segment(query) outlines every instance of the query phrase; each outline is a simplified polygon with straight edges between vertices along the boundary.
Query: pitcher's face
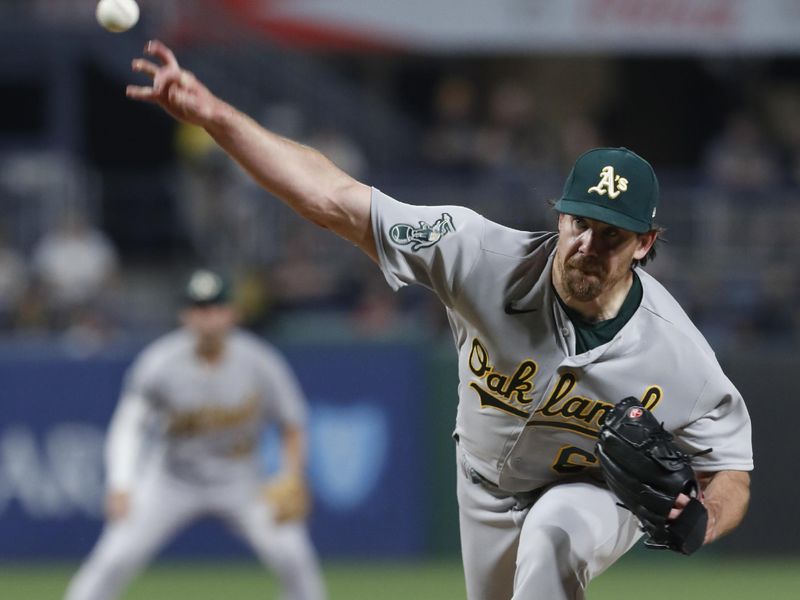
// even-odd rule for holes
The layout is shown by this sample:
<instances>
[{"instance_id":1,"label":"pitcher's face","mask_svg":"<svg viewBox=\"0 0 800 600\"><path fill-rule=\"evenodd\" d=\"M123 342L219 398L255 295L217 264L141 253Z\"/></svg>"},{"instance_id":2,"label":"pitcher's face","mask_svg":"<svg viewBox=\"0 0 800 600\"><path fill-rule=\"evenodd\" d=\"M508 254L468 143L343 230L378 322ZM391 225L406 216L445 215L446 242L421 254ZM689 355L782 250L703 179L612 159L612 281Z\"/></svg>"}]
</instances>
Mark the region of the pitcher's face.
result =
<instances>
[{"instance_id":1,"label":"pitcher's face","mask_svg":"<svg viewBox=\"0 0 800 600\"><path fill-rule=\"evenodd\" d=\"M646 255L655 239L655 235L651 232L640 234L589 218L565 214L559 214L558 226L559 238L554 262L560 281L569 295L579 301L584 302L593 300L626 279L634 260L639 260Z\"/></svg>"}]
</instances>

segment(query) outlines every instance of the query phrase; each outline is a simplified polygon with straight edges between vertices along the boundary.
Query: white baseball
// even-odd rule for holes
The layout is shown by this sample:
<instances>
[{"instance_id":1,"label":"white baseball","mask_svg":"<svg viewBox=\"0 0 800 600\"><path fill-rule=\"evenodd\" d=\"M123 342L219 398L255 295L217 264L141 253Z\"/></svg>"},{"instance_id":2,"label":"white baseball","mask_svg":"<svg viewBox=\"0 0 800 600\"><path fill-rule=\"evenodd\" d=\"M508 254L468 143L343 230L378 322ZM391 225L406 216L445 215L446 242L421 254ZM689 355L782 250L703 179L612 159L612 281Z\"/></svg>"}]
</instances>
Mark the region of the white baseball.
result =
<instances>
[{"instance_id":1,"label":"white baseball","mask_svg":"<svg viewBox=\"0 0 800 600\"><path fill-rule=\"evenodd\" d=\"M139 7L135 0L100 0L96 9L96 17L98 22L107 30L113 32L121 32L126 31L135 25L138 21L140 13Z\"/></svg>"}]
</instances>

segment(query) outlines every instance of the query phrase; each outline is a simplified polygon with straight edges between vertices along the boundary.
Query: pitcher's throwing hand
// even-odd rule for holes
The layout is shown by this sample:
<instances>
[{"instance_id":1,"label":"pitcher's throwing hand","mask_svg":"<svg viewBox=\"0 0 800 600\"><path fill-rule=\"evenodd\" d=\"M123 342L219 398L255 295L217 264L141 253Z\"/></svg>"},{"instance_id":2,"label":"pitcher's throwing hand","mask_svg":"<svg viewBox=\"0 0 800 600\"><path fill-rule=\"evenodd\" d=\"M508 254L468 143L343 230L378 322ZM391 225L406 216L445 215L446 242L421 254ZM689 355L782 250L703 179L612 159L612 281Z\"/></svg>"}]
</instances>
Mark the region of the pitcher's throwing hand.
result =
<instances>
[{"instance_id":1,"label":"pitcher's throwing hand","mask_svg":"<svg viewBox=\"0 0 800 600\"><path fill-rule=\"evenodd\" d=\"M158 63L144 58L137 58L132 61L132 70L149 76L152 80L151 86L127 85L126 95L132 99L158 104L176 119L196 125L203 126L211 120L221 104L217 98L189 71L181 68L173 52L162 42L155 40L147 43L144 52L158 61Z\"/></svg>"}]
</instances>

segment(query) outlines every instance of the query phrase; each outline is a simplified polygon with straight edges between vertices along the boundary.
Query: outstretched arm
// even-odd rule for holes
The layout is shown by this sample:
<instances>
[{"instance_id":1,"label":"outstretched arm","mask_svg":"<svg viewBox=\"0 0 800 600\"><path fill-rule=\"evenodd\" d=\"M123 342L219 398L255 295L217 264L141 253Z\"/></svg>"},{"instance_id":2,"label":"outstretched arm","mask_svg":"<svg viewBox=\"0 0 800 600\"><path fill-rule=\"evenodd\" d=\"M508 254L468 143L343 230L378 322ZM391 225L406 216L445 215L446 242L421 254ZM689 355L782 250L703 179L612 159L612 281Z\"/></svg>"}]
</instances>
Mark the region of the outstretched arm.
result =
<instances>
[{"instance_id":1,"label":"outstretched arm","mask_svg":"<svg viewBox=\"0 0 800 600\"><path fill-rule=\"evenodd\" d=\"M152 86L128 85L126 94L133 99L157 104L178 120L203 127L228 155L235 160L264 188L282 200L300 215L320 226L331 230L355 244L376 261L377 253L370 222L370 188L347 175L316 150L275 134L262 127L252 119L212 93L191 73L180 67L172 51L160 41L150 41L144 51L158 62L141 58L133 60L132 69L152 77Z\"/></svg>"}]
</instances>

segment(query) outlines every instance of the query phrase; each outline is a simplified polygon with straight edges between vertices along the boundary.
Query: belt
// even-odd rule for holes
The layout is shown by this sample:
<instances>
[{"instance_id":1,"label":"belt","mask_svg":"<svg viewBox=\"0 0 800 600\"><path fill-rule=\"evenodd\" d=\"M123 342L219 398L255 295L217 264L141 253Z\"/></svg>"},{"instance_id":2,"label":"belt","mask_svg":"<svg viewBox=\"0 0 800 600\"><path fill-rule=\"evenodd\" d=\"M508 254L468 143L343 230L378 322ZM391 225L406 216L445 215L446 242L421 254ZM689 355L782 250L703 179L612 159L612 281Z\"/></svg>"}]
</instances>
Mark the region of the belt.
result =
<instances>
[{"instance_id":1,"label":"belt","mask_svg":"<svg viewBox=\"0 0 800 600\"><path fill-rule=\"evenodd\" d=\"M503 491L496 484L487 478L482 475L473 468L467 464L466 466L467 472L468 477L472 483L479 484L485 487L499 491Z\"/></svg>"},{"instance_id":2,"label":"belt","mask_svg":"<svg viewBox=\"0 0 800 600\"><path fill-rule=\"evenodd\" d=\"M545 489L545 487L540 487L533 490L521 492L510 492L503 489L480 473L471 466L462 450L461 452L461 461L464 474L471 483L479 485L486 491L493 496L497 498L513 498L517 503L516 509L521 509L529 507L539 498ZM458 438L454 437L458 443Z\"/></svg>"}]
</instances>

